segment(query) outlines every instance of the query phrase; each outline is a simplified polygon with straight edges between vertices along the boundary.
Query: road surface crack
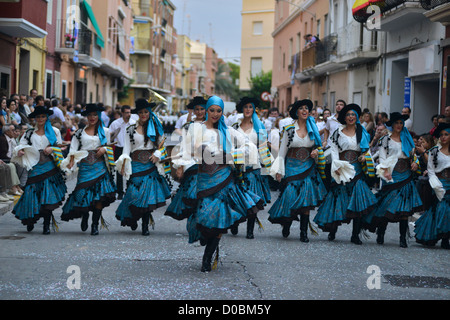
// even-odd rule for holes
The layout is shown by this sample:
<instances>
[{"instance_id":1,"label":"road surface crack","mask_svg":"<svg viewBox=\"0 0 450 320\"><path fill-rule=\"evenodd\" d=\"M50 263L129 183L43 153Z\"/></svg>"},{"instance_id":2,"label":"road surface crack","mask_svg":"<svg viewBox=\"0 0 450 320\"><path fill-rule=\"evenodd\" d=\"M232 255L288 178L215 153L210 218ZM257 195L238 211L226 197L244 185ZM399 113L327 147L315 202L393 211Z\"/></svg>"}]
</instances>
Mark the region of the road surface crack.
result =
<instances>
[{"instance_id":1,"label":"road surface crack","mask_svg":"<svg viewBox=\"0 0 450 320\"><path fill-rule=\"evenodd\" d=\"M236 263L242 267L245 275L248 277L247 282L248 282L254 287L255 287L259 295L259 299L263 299L263 294L261 289L258 285L254 280L254 278L248 271L247 267L244 263L240 261L236 261Z\"/></svg>"}]
</instances>

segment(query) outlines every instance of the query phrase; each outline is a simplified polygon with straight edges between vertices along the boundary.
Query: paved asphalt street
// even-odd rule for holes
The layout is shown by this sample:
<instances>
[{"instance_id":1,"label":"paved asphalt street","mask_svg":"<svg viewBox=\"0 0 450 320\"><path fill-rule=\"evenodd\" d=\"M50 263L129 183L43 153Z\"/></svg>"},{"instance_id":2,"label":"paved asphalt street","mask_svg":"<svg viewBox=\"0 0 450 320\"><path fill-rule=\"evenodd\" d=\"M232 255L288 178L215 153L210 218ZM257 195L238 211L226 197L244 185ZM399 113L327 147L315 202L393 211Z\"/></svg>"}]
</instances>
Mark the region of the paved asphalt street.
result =
<instances>
[{"instance_id":1,"label":"paved asphalt street","mask_svg":"<svg viewBox=\"0 0 450 320\"><path fill-rule=\"evenodd\" d=\"M10 212L0 216L0 300L193 300L412 300L448 300L450 296L450 251L436 247L426 248L410 240L408 249L399 248L398 224L388 225L384 246L377 245L373 234L359 246L350 243L351 225L341 226L334 242L328 241L327 234L320 231L318 236L309 235L310 243L299 242L299 222L293 222L290 238L284 239L281 235L281 227L268 222L267 208L258 215L264 226L264 231L255 230L255 240L245 239L245 225L240 226L238 236L224 235L220 244L220 264L217 270L207 273L200 272L203 249L199 244L188 244L186 221L176 221L163 215L166 207L161 208L153 213L156 224L149 237L141 236L140 227L135 231L122 227L115 217L116 202L104 211L104 217L110 223L109 230L101 229L99 236L91 236L89 230L83 233L80 229L80 221L60 222L61 209L54 211L59 225L59 231L43 236L41 220L30 234ZM68 185L70 192L75 184L72 180Z\"/></svg>"}]
</instances>

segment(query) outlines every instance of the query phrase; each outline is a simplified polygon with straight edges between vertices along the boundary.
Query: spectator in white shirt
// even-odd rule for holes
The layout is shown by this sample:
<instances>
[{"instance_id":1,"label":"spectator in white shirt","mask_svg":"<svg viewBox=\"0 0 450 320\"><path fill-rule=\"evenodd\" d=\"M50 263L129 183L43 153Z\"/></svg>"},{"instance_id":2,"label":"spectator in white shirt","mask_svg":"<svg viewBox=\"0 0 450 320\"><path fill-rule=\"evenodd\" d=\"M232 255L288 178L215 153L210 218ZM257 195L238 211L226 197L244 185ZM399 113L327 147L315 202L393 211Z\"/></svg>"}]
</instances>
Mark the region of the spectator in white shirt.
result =
<instances>
[{"instance_id":1,"label":"spectator in white shirt","mask_svg":"<svg viewBox=\"0 0 450 320\"><path fill-rule=\"evenodd\" d=\"M104 106L105 110L101 112L101 118L105 126L105 127L109 127L111 118L110 117L112 113L112 107L110 106Z\"/></svg>"},{"instance_id":2,"label":"spectator in white shirt","mask_svg":"<svg viewBox=\"0 0 450 320\"><path fill-rule=\"evenodd\" d=\"M127 127L136 123L136 121L131 118L131 107L128 105L123 105L121 108L122 117L117 119L112 122L109 128L111 136L111 140L114 144L115 142L114 155L116 162L122 154L124 145L124 139L126 132ZM116 174L117 182L116 184L117 188L118 198L120 201L123 197L124 192L123 187L123 178L117 170Z\"/></svg>"},{"instance_id":3,"label":"spectator in white shirt","mask_svg":"<svg viewBox=\"0 0 450 320\"><path fill-rule=\"evenodd\" d=\"M411 118L411 109L407 107L404 107L402 110L402 115L408 115L409 118L406 121L405 119L405 124L404 124L406 128L410 131L412 131L412 123L413 125Z\"/></svg>"},{"instance_id":4,"label":"spectator in white shirt","mask_svg":"<svg viewBox=\"0 0 450 320\"><path fill-rule=\"evenodd\" d=\"M51 101L51 106L50 111L51 109L53 111L53 115L49 116L50 121L51 120L55 118L57 118L62 121L63 125L65 122L65 117L63 112L59 107L59 101L56 99L55 99Z\"/></svg>"},{"instance_id":5,"label":"spectator in white shirt","mask_svg":"<svg viewBox=\"0 0 450 320\"><path fill-rule=\"evenodd\" d=\"M182 131L181 129L186 122L188 122L193 121L195 117L193 113L194 109L194 107L192 104L188 104L187 107L188 113L185 114L180 117L177 121L175 125L175 133L181 136L182 136Z\"/></svg>"}]
</instances>

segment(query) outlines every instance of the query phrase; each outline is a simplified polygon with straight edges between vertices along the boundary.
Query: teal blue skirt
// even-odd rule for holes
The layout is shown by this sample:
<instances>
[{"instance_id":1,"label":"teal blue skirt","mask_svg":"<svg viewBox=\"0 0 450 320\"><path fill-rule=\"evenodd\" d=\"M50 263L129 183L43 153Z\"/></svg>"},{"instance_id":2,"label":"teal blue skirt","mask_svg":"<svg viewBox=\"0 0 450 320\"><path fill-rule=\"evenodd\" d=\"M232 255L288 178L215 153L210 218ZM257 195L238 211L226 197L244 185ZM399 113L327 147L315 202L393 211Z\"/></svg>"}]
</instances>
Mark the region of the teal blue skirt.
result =
<instances>
[{"instance_id":1,"label":"teal blue skirt","mask_svg":"<svg viewBox=\"0 0 450 320\"><path fill-rule=\"evenodd\" d=\"M44 163L35 165L28 173L28 179L22 195L12 211L16 218L20 220L23 225L35 224L40 219L42 210L52 211L62 205L67 189L65 182L60 170L55 165L53 161L49 161Z\"/></svg>"},{"instance_id":2,"label":"teal blue skirt","mask_svg":"<svg viewBox=\"0 0 450 320\"><path fill-rule=\"evenodd\" d=\"M104 161L100 161L92 164L85 162L80 162L78 165L78 170L77 185L62 208L63 212L61 216L61 221L68 221L82 217L86 213L93 210L97 203L101 203L103 208L108 206L115 201L116 191L116 187L112 176L109 172Z\"/></svg>"},{"instance_id":3,"label":"teal blue skirt","mask_svg":"<svg viewBox=\"0 0 450 320\"><path fill-rule=\"evenodd\" d=\"M298 219L298 215L308 211L313 210L321 204L327 193L319 173L316 169L315 160L311 159L304 161L292 158L287 158L285 168L286 173L280 185L280 193L277 199L269 210L269 216L268 220L272 223L277 224L286 224Z\"/></svg>"},{"instance_id":4,"label":"teal blue skirt","mask_svg":"<svg viewBox=\"0 0 450 320\"><path fill-rule=\"evenodd\" d=\"M431 246L435 245L441 239L450 237L450 180L440 179L446 191L444 198L439 202L433 191L433 202L430 208L420 216L420 217L415 223L414 233L415 233L416 242L426 245Z\"/></svg>"},{"instance_id":5,"label":"teal blue skirt","mask_svg":"<svg viewBox=\"0 0 450 320\"><path fill-rule=\"evenodd\" d=\"M245 190L250 191L257 195L261 197L264 202L264 206L271 202L270 188L267 175L261 175L261 169L257 169L253 170L252 168L247 168L247 172L243 172L243 181Z\"/></svg>"},{"instance_id":6,"label":"teal blue skirt","mask_svg":"<svg viewBox=\"0 0 450 320\"><path fill-rule=\"evenodd\" d=\"M184 174L183 178L177 191L175 195L172 197L171 202L167 209L165 213L166 216L169 216L177 220L182 220L190 217L190 216L195 210L197 206L197 183L198 165L194 165L189 168Z\"/></svg>"},{"instance_id":7,"label":"teal blue skirt","mask_svg":"<svg viewBox=\"0 0 450 320\"><path fill-rule=\"evenodd\" d=\"M317 224L319 228L326 232L331 231L343 223L348 223L355 218L361 218L370 213L374 208L377 203L377 199L365 181L365 176L360 163L356 162L352 164L356 171L355 176L351 181L345 184L337 184L333 178L330 188L330 190L327 194L322 204L321 204L313 221Z\"/></svg>"},{"instance_id":8,"label":"teal blue skirt","mask_svg":"<svg viewBox=\"0 0 450 320\"><path fill-rule=\"evenodd\" d=\"M363 221L364 228L372 232L375 232L378 226L386 221L391 222L398 222L406 219L415 213L423 210L422 200L413 180L413 176L412 171L408 170L402 173L395 171L393 171L392 177L394 181L390 183L383 181L383 189L376 194L377 204L373 211L371 211L369 215L364 216Z\"/></svg>"},{"instance_id":9,"label":"teal blue skirt","mask_svg":"<svg viewBox=\"0 0 450 320\"><path fill-rule=\"evenodd\" d=\"M191 230L190 241L194 241L200 237L207 239L227 232L228 229L245 221L250 217L255 217L257 212L264 208L263 200L257 195L244 189L240 184L235 182L235 178L230 166L226 166L211 175L207 173L198 173L197 192L198 205L195 212L188 220L188 232L191 225Z\"/></svg>"},{"instance_id":10,"label":"teal blue skirt","mask_svg":"<svg viewBox=\"0 0 450 320\"><path fill-rule=\"evenodd\" d=\"M136 161L132 161L132 175L128 181L126 193L116 211L116 218L121 222L121 226L135 226L137 221L142 218L143 214L152 212L158 208L162 207L166 204L166 200L170 198L171 190L165 178L158 173L157 168L152 162L144 163Z\"/></svg>"}]
</instances>

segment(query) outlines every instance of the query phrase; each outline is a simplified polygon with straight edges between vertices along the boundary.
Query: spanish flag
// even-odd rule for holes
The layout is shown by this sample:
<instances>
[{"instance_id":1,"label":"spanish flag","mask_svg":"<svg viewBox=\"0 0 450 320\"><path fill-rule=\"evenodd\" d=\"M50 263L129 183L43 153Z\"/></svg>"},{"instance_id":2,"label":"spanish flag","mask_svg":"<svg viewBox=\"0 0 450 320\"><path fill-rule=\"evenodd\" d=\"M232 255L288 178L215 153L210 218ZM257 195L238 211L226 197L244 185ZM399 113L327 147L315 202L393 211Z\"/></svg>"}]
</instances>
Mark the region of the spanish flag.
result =
<instances>
[{"instance_id":1,"label":"spanish flag","mask_svg":"<svg viewBox=\"0 0 450 320\"><path fill-rule=\"evenodd\" d=\"M383 0L356 0L352 8L352 13L355 20L362 23L366 22L367 19L370 15L371 14L366 12L368 7L372 5L376 5L380 7L380 8L384 5L385 1Z\"/></svg>"}]
</instances>

